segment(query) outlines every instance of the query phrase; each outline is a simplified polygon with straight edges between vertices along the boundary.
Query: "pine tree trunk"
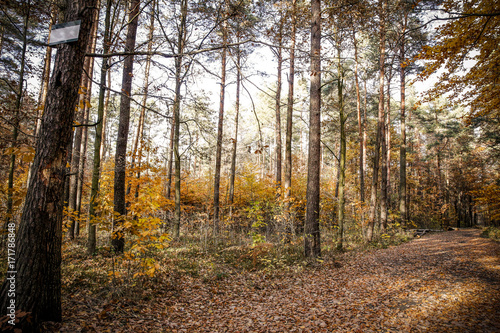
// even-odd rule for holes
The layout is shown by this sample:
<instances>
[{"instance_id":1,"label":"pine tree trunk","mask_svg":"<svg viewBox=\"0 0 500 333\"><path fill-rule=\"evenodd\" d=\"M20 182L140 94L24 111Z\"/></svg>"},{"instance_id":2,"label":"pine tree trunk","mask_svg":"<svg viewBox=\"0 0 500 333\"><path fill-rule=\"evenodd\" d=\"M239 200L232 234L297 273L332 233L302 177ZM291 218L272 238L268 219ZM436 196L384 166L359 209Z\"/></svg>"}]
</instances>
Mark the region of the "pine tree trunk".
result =
<instances>
[{"instance_id":1,"label":"pine tree trunk","mask_svg":"<svg viewBox=\"0 0 500 333\"><path fill-rule=\"evenodd\" d=\"M216 152L216 159L214 181L214 235L217 235L219 231L220 205L220 178L222 159L222 147L223 133L224 111L225 88L226 82L226 64L227 50L225 47L222 50L222 58L221 63L222 67L221 72L221 82L218 126ZM226 0L225 5L223 18L224 18L222 30L223 38L222 42L224 46L227 45L227 19L226 21L228 5L227 0Z\"/></svg>"},{"instance_id":2,"label":"pine tree trunk","mask_svg":"<svg viewBox=\"0 0 500 333\"><path fill-rule=\"evenodd\" d=\"M290 65L288 83L288 90L287 113L286 128L285 151L285 163L284 182L285 216L287 221L287 225L291 224L290 218L291 202L292 163L292 142L294 95L295 58L296 36L296 18L296 0L292 0L291 38L290 53ZM287 231L291 233L291 230Z\"/></svg>"},{"instance_id":3,"label":"pine tree trunk","mask_svg":"<svg viewBox=\"0 0 500 333\"><path fill-rule=\"evenodd\" d=\"M175 96L173 117L174 129L173 152L175 160L175 187L174 208L173 237L178 238L180 234L181 204L181 165L179 148L180 132L180 114L181 92L183 60L183 56L180 56L175 59L176 75ZM182 54L184 51L186 34L187 14L187 8L188 4L187 0L182 0L181 5L181 19L177 47L178 54Z\"/></svg>"},{"instance_id":4,"label":"pine tree trunk","mask_svg":"<svg viewBox=\"0 0 500 333\"><path fill-rule=\"evenodd\" d=\"M130 116L130 98L132 85L134 56L130 55L125 57L122 79L122 93L120 103L120 113L118 131L118 136L116 145L115 158L114 198L114 207L115 217L113 221L113 228L112 245L116 253L123 253L125 241L124 232L121 228L126 215L126 201L125 197L126 189L126 155L129 130ZM130 7L128 28L125 49L126 53L133 52L135 45L139 14L140 0L132 0Z\"/></svg>"},{"instance_id":5,"label":"pine tree trunk","mask_svg":"<svg viewBox=\"0 0 500 333\"><path fill-rule=\"evenodd\" d=\"M77 222L75 219L79 213L79 209L81 201L81 174L83 171L83 159L87 150L82 148L86 145L86 139L87 127L81 125L86 125L88 122L89 107L91 94L91 87L93 72L93 66L94 58L87 57L85 60L81 83L80 84L81 93L79 97L79 106L78 104L79 113L77 122L80 126L76 128L74 139L74 145L71 162L69 186L69 190L68 209L71 214L70 219L70 223L68 227L68 235L69 239L74 239L77 227ZM97 35L97 26L95 25L91 34L92 38L88 48L88 53L93 53L95 49ZM94 20L98 21L98 11Z\"/></svg>"},{"instance_id":6,"label":"pine tree trunk","mask_svg":"<svg viewBox=\"0 0 500 333\"><path fill-rule=\"evenodd\" d=\"M100 84L97 114L97 122L94 145L94 150L91 192L89 206L88 240L87 249L87 254L92 255L96 249L96 226L94 222L96 217L96 202L99 190L99 183L102 154L102 143L104 134L105 124L104 118L105 112L105 97L107 84L106 79L109 69L110 58L103 58L102 60L100 76ZM103 54L107 54L109 51L111 10L112 0L106 0L105 26L104 29Z\"/></svg>"},{"instance_id":7,"label":"pine tree trunk","mask_svg":"<svg viewBox=\"0 0 500 333\"><path fill-rule=\"evenodd\" d=\"M343 248L344 226L345 196L344 192L345 186L345 175L346 153L346 136L345 125L346 119L344 113L343 86L343 81L344 75L341 60L340 45L338 45L338 85L339 112L340 132L339 176L338 187L338 236L339 242L336 247L341 251Z\"/></svg>"},{"instance_id":8,"label":"pine tree trunk","mask_svg":"<svg viewBox=\"0 0 500 333\"><path fill-rule=\"evenodd\" d=\"M275 142L276 140L275 152L276 160L275 179L277 191L277 197L280 191L282 180L282 151L281 128L281 100L282 78L282 66L283 60L282 55L283 29L284 19L282 14L280 19L278 37L277 64L277 84L275 100L275 114L276 118L275 127Z\"/></svg>"},{"instance_id":9,"label":"pine tree trunk","mask_svg":"<svg viewBox=\"0 0 500 333\"><path fill-rule=\"evenodd\" d=\"M16 273L8 273L7 278L14 277L16 282L15 309L31 313L33 326L43 321L61 321L61 253L64 181L66 172L66 161L67 149L71 135L75 108L78 98L78 89L82 74L86 49L89 42L93 23L93 10L82 10L82 8L96 8L96 0L82 0L68 3L64 21L81 20L80 39L75 43L59 45L50 84L39 136L36 143L36 149L31 176L19 229L16 236L15 253L15 263L7 269ZM1 297L1 308L6 309L12 298L7 296L10 284L7 280L2 286ZM29 327L25 332L34 331L33 327Z\"/></svg>"},{"instance_id":10,"label":"pine tree trunk","mask_svg":"<svg viewBox=\"0 0 500 333\"><path fill-rule=\"evenodd\" d=\"M309 138L308 171L306 198L307 202L306 209L306 217L304 231L304 249L306 257L318 257L321 255L319 223L320 197L320 157L321 151L320 147L321 131L320 117L321 107L321 60L320 56L321 38L321 0L311 0L311 7L312 18L311 31L311 72L310 95L310 115Z\"/></svg>"},{"instance_id":11,"label":"pine tree trunk","mask_svg":"<svg viewBox=\"0 0 500 333\"><path fill-rule=\"evenodd\" d=\"M149 88L149 79L152 55L148 54L146 59L143 88L143 96L138 126L132 156L132 168L137 168L137 179L140 179L141 173L141 166L144 136L144 126L146 115L146 111ZM151 3L150 23L149 27L148 40L147 52L151 53L153 45L155 13L156 0ZM139 194L139 185L137 185L135 191L135 198L138 198ZM137 159L137 166L136 163L135 159Z\"/></svg>"},{"instance_id":12,"label":"pine tree trunk","mask_svg":"<svg viewBox=\"0 0 500 333\"><path fill-rule=\"evenodd\" d=\"M355 72L356 100L356 105L358 122L359 144L359 151L360 149L359 158L359 171L360 193L360 201L364 203L365 199L364 168L364 156L363 133L363 120L361 112L361 100L359 82L359 76L358 69L359 65L358 58L358 50L356 37L356 33L353 31L354 52L355 62Z\"/></svg>"},{"instance_id":13,"label":"pine tree trunk","mask_svg":"<svg viewBox=\"0 0 500 333\"><path fill-rule=\"evenodd\" d=\"M406 113L405 100L406 96L405 92L406 80L406 76L404 64L405 62L405 40L403 36L402 38L400 50L400 117L401 136L400 157L400 173L399 177L400 181L399 188L399 207L402 226L407 227L407 208L406 204L407 200L406 171L406 149L407 145L406 141ZM403 32L404 35L405 28Z\"/></svg>"},{"instance_id":14,"label":"pine tree trunk","mask_svg":"<svg viewBox=\"0 0 500 333\"><path fill-rule=\"evenodd\" d=\"M376 133L376 139L374 155L372 183L370 202L369 220L366 237L367 241L371 241L373 239L374 229L377 218L377 193L379 180L378 176L380 164L380 148L381 144L385 146L383 133L384 127L384 84L385 48L385 25L383 12L385 7L385 0L381 0L380 25L380 42L379 47L380 51L379 68L379 96L378 117L378 121ZM381 206L383 206L385 201L381 197ZM385 210L381 207L381 213ZM382 168L384 168L384 164L382 162ZM385 174L383 170L381 174ZM384 191L382 189L382 197ZM383 221L383 216L380 217ZM382 180L382 187L384 183ZM384 154L385 150L381 153Z\"/></svg>"},{"instance_id":15,"label":"pine tree trunk","mask_svg":"<svg viewBox=\"0 0 500 333\"><path fill-rule=\"evenodd\" d=\"M236 171L237 146L239 117L240 101L241 72L241 53L239 45L237 47L237 60L236 67L237 65L236 86L235 121L235 136L233 140L230 175L229 194L228 203L230 207L232 214L232 206L234 202L235 175ZM237 37L237 42L240 42L239 35ZM239 32L239 25L238 27L238 34Z\"/></svg>"}]
</instances>

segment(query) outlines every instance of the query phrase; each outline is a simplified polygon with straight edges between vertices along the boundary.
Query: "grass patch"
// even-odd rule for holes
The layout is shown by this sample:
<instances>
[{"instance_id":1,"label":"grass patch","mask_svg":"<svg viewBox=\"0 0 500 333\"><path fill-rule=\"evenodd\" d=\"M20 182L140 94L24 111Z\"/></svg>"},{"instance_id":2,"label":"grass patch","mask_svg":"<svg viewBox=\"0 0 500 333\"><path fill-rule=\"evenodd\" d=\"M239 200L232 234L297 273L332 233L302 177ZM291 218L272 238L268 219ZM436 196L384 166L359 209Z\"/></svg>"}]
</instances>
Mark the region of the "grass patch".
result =
<instances>
[{"instance_id":1,"label":"grass patch","mask_svg":"<svg viewBox=\"0 0 500 333\"><path fill-rule=\"evenodd\" d=\"M484 228L483 232L481 234L482 237L489 238L495 240L495 241L500 242L500 228L491 226L490 227Z\"/></svg>"}]
</instances>

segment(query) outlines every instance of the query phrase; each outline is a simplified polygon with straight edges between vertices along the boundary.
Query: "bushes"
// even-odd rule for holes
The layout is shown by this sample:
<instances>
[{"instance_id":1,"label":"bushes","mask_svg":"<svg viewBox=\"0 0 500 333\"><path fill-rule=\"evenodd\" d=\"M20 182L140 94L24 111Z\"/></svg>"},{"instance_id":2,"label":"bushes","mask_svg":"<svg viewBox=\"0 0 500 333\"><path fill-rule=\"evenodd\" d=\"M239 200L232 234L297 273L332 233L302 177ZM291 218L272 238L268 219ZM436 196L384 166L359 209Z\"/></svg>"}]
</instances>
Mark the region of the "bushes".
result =
<instances>
[{"instance_id":1,"label":"bushes","mask_svg":"<svg viewBox=\"0 0 500 333\"><path fill-rule=\"evenodd\" d=\"M500 228L496 227L488 227L484 229L481 235L483 237L492 239L498 242L500 242Z\"/></svg>"}]
</instances>

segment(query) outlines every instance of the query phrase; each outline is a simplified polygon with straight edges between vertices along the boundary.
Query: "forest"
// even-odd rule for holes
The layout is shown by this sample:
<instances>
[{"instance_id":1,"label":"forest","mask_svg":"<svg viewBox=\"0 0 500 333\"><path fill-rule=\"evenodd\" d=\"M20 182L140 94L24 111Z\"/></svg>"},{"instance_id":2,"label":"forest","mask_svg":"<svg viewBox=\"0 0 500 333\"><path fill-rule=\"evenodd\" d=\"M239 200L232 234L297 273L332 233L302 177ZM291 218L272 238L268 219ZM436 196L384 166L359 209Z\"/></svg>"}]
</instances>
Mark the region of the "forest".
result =
<instances>
[{"instance_id":1,"label":"forest","mask_svg":"<svg viewBox=\"0 0 500 333\"><path fill-rule=\"evenodd\" d=\"M0 0L0 306L0 329L16 332L265 332L464 331L473 331L476 318L485 333L499 329L500 262L498 242L482 239L480 233L500 241L500 4L494 0L66 0ZM414 286L416 272L430 281L441 274L449 289L431 292L445 296L463 287L464 293L448 311L463 318L460 308L477 311L470 323L417 318L413 307L425 303ZM353 281L377 279L369 297L357 289L358 308L342 308L348 296L335 296L352 273ZM297 319L283 309L317 303L316 312ZM305 290L299 303L275 293L273 289ZM395 302L395 288L414 290L416 299ZM325 305L337 307L339 322L333 322ZM392 290L390 306L374 297ZM263 294L275 299L257 306L253 298ZM456 268L443 253L461 254ZM379 316L400 310L390 324ZM429 257L421 266L415 251ZM473 298L464 296L473 291L488 301ZM415 262L415 272L400 262ZM377 305L365 307L363 297ZM331 296L321 296L322 290L331 290ZM63 34L76 31L72 39Z\"/></svg>"}]
</instances>

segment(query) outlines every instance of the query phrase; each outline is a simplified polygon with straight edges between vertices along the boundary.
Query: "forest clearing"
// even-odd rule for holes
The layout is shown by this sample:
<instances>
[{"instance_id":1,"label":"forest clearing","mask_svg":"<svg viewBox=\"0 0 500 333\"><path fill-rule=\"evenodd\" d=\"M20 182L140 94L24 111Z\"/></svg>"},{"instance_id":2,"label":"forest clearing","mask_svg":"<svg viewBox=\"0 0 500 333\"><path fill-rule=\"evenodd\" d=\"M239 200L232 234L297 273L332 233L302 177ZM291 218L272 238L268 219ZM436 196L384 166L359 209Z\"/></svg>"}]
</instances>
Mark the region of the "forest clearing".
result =
<instances>
[{"instance_id":1,"label":"forest clearing","mask_svg":"<svg viewBox=\"0 0 500 333\"><path fill-rule=\"evenodd\" d=\"M479 229L464 229L431 234L397 246L360 252L350 252L326 259L320 263L303 267L297 265L279 269L248 271L237 273L229 271L197 276L184 272L169 272L166 257L160 262L165 270L153 280L133 286L116 285L116 296L109 296L109 287L97 282L107 278L106 274L92 268L93 263L86 263L80 259L65 260L65 266L72 262L79 267L73 270L65 269L63 293L64 317L62 324L54 325L50 328L62 332L375 332L499 332L500 325L500 243L481 237ZM73 274L84 270L90 275L84 281ZM264 261L267 254L261 253L258 259Z\"/></svg>"},{"instance_id":2,"label":"forest clearing","mask_svg":"<svg viewBox=\"0 0 500 333\"><path fill-rule=\"evenodd\" d=\"M498 241L500 233L500 2L489 0L0 0L0 331L25 332L57 331L70 332L291 332L382 331L451 332L498 330L498 243L478 237L480 233Z\"/></svg>"}]
</instances>

